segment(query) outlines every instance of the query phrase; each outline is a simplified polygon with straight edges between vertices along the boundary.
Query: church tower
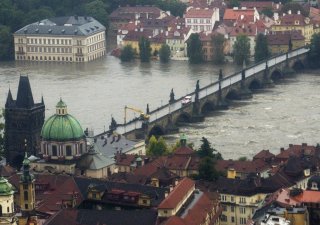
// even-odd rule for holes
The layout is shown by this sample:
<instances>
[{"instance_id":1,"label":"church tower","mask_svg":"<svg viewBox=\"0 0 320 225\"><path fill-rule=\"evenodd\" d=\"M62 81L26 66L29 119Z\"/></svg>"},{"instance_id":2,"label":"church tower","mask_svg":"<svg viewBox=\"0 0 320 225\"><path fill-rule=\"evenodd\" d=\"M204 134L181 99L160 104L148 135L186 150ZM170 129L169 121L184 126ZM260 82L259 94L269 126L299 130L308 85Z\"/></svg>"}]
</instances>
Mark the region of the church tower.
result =
<instances>
[{"instance_id":1,"label":"church tower","mask_svg":"<svg viewBox=\"0 0 320 225\"><path fill-rule=\"evenodd\" d=\"M40 133L44 122L45 114L45 106L43 100L39 103L34 103L34 101L28 76L20 76L17 97L14 101L12 95L10 88L9 90L5 107L5 149L7 162L14 167L19 168L23 160L24 154L23 150L25 142L29 143L26 150L30 155L37 155L40 149Z\"/></svg>"},{"instance_id":2,"label":"church tower","mask_svg":"<svg viewBox=\"0 0 320 225\"><path fill-rule=\"evenodd\" d=\"M17 217L15 217L14 206L14 193L12 185L5 178L1 177L0 178L0 224L3 225L17 225Z\"/></svg>"},{"instance_id":3,"label":"church tower","mask_svg":"<svg viewBox=\"0 0 320 225\"><path fill-rule=\"evenodd\" d=\"M20 205L22 213L22 217L20 219L19 217L19 222L23 222L20 224L26 224L26 223L28 219L32 214L35 208L35 186L34 184L35 180L33 174L30 173L30 161L27 156L27 152L26 151L22 167L22 173L20 177L19 189L20 195Z\"/></svg>"}]
</instances>

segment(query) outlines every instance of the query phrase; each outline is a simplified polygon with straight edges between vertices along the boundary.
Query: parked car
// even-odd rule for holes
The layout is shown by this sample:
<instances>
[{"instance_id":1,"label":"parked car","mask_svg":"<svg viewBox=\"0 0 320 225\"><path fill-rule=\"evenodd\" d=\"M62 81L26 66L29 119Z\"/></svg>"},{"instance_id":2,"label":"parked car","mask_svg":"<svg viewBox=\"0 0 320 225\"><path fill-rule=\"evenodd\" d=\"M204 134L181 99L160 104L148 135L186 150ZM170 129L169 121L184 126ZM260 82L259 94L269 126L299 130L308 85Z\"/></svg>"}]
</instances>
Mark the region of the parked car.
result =
<instances>
[{"instance_id":1,"label":"parked car","mask_svg":"<svg viewBox=\"0 0 320 225\"><path fill-rule=\"evenodd\" d=\"M192 102L192 97L190 96L185 96L182 100L182 105L186 105Z\"/></svg>"}]
</instances>

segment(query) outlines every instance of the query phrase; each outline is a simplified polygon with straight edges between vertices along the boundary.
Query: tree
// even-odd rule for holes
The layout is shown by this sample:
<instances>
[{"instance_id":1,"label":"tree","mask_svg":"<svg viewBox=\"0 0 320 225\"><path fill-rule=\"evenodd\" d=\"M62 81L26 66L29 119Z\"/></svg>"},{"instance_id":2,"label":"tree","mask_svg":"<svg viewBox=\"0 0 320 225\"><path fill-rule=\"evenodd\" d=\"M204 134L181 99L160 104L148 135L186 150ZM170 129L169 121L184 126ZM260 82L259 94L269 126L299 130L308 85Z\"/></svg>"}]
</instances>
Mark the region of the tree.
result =
<instances>
[{"instance_id":1,"label":"tree","mask_svg":"<svg viewBox=\"0 0 320 225\"><path fill-rule=\"evenodd\" d=\"M157 140L155 136L151 136L151 139L150 137L149 142L147 150L147 155L154 156L161 156L168 153L168 149L167 145L162 137L161 137Z\"/></svg>"},{"instance_id":2,"label":"tree","mask_svg":"<svg viewBox=\"0 0 320 225\"><path fill-rule=\"evenodd\" d=\"M120 58L122 62L126 62L130 61L134 59L134 51L131 45L127 45L122 49L121 53Z\"/></svg>"},{"instance_id":3,"label":"tree","mask_svg":"<svg viewBox=\"0 0 320 225\"><path fill-rule=\"evenodd\" d=\"M223 158L222 157L220 153L215 150L215 149L211 147L211 143L204 137L202 137L202 141L201 139L202 144L199 149L198 152L199 157L202 158L208 157L215 160L219 160Z\"/></svg>"},{"instance_id":4,"label":"tree","mask_svg":"<svg viewBox=\"0 0 320 225\"><path fill-rule=\"evenodd\" d=\"M86 15L94 17L94 18L105 26L108 27L108 14L106 10L106 5L103 1L99 0L95 0L84 5L85 13Z\"/></svg>"},{"instance_id":5,"label":"tree","mask_svg":"<svg viewBox=\"0 0 320 225\"><path fill-rule=\"evenodd\" d=\"M299 10L300 12L300 13L306 17L309 15L309 12L305 10L301 4L292 2L291 2L284 4L281 9L281 13L286 13L287 15L290 9L292 14L297 14Z\"/></svg>"},{"instance_id":6,"label":"tree","mask_svg":"<svg viewBox=\"0 0 320 225\"><path fill-rule=\"evenodd\" d=\"M311 39L310 47L310 51L309 51L307 56L308 62L312 68L319 68L320 54L320 34L318 33L313 34L313 35Z\"/></svg>"},{"instance_id":7,"label":"tree","mask_svg":"<svg viewBox=\"0 0 320 225\"><path fill-rule=\"evenodd\" d=\"M230 9L231 8L236 7L240 7L240 3L239 0L230 0L228 5Z\"/></svg>"},{"instance_id":8,"label":"tree","mask_svg":"<svg viewBox=\"0 0 320 225\"><path fill-rule=\"evenodd\" d=\"M191 34L187 43L187 54L189 58L189 62L193 64L197 64L203 62L203 55L202 44L200 40L200 37L198 33L195 33Z\"/></svg>"},{"instance_id":9,"label":"tree","mask_svg":"<svg viewBox=\"0 0 320 225\"><path fill-rule=\"evenodd\" d=\"M225 40L223 35L221 34L217 34L212 37L213 49L213 62L216 64L223 64L225 60L224 53L224 44Z\"/></svg>"},{"instance_id":10,"label":"tree","mask_svg":"<svg viewBox=\"0 0 320 225\"><path fill-rule=\"evenodd\" d=\"M206 158L201 159L199 166L199 176L197 176L201 179L207 180L208 181L212 181L217 180L217 179L219 176L219 172L216 171L215 167L215 163L214 159L213 159L209 157L204 157Z\"/></svg>"},{"instance_id":11,"label":"tree","mask_svg":"<svg viewBox=\"0 0 320 225\"><path fill-rule=\"evenodd\" d=\"M241 65L243 62L244 60L247 64L249 59L250 53L250 45L249 38L245 35L238 35L234 44L234 56L235 62L239 65Z\"/></svg>"},{"instance_id":12,"label":"tree","mask_svg":"<svg viewBox=\"0 0 320 225\"><path fill-rule=\"evenodd\" d=\"M167 44L163 44L160 49L159 52L160 61L164 63L165 63L169 62L171 53L170 48Z\"/></svg>"},{"instance_id":13,"label":"tree","mask_svg":"<svg viewBox=\"0 0 320 225\"><path fill-rule=\"evenodd\" d=\"M261 33L259 33L256 40L255 51L254 58L255 56L255 62L258 62L268 58L270 56L270 52L268 47L268 43L267 39L265 35Z\"/></svg>"},{"instance_id":14,"label":"tree","mask_svg":"<svg viewBox=\"0 0 320 225\"><path fill-rule=\"evenodd\" d=\"M241 161L247 161L248 160L246 156L241 156L243 157L239 157L238 160Z\"/></svg>"},{"instance_id":15,"label":"tree","mask_svg":"<svg viewBox=\"0 0 320 225\"><path fill-rule=\"evenodd\" d=\"M271 17L269 18L273 17L273 9L270 7L269 7L262 9L261 12L263 14L266 16Z\"/></svg>"},{"instance_id":16,"label":"tree","mask_svg":"<svg viewBox=\"0 0 320 225\"><path fill-rule=\"evenodd\" d=\"M13 54L14 48L13 43L13 39L12 35L10 31L10 28L6 26L0 25L0 60L11 60L14 58Z\"/></svg>"},{"instance_id":17,"label":"tree","mask_svg":"<svg viewBox=\"0 0 320 225\"><path fill-rule=\"evenodd\" d=\"M150 60L151 54L151 50L150 43L148 39L144 37L141 37L139 41L139 46L140 58L141 62L149 62Z\"/></svg>"}]
</instances>

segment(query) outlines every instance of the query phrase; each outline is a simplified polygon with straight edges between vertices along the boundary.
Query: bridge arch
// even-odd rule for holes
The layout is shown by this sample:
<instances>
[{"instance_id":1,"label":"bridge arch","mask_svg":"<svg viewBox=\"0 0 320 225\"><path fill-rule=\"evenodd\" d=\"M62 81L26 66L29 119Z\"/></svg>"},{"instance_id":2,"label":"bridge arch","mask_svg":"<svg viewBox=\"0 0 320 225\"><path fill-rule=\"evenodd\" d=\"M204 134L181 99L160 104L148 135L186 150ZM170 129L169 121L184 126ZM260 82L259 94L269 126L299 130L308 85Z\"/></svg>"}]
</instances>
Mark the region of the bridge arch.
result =
<instances>
[{"instance_id":1,"label":"bridge arch","mask_svg":"<svg viewBox=\"0 0 320 225\"><path fill-rule=\"evenodd\" d=\"M153 135L157 137L165 134L165 130L162 126L158 125L154 125L149 132L148 136L149 138Z\"/></svg>"},{"instance_id":2,"label":"bridge arch","mask_svg":"<svg viewBox=\"0 0 320 225\"><path fill-rule=\"evenodd\" d=\"M182 112L177 118L176 123L190 123L191 121L192 116L190 114L186 112Z\"/></svg>"},{"instance_id":3,"label":"bridge arch","mask_svg":"<svg viewBox=\"0 0 320 225\"><path fill-rule=\"evenodd\" d=\"M271 74L271 78L273 81L277 81L283 78L283 74L281 70L280 69L276 69L272 71Z\"/></svg>"},{"instance_id":4,"label":"bridge arch","mask_svg":"<svg viewBox=\"0 0 320 225\"><path fill-rule=\"evenodd\" d=\"M259 81L261 80L255 79L251 81L249 85L249 89L252 90L261 89L263 86L261 82Z\"/></svg>"},{"instance_id":5,"label":"bridge arch","mask_svg":"<svg viewBox=\"0 0 320 225\"><path fill-rule=\"evenodd\" d=\"M206 113L214 110L215 105L213 101L208 101L206 102L205 102L201 108L201 112L204 114Z\"/></svg>"},{"instance_id":6,"label":"bridge arch","mask_svg":"<svg viewBox=\"0 0 320 225\"><path fill-rule=\"evenodd\" d=\"M299 58L298 60L296 60L293 64L292 68L296 71L299 71L304 69L305 67L303 63Z\"/></svg>"},{"instance_id":7,"label":"bridge arch","mask_svg":"<svg viewBox=\"0 0 320 225\"><path fill-rule=\"evenodd\" d=\"M230 89L232 90L229 90L225 98L229 100L237 100L238 98L238 94L236 90L234 89Z\"/></svg>"}]
</instances>

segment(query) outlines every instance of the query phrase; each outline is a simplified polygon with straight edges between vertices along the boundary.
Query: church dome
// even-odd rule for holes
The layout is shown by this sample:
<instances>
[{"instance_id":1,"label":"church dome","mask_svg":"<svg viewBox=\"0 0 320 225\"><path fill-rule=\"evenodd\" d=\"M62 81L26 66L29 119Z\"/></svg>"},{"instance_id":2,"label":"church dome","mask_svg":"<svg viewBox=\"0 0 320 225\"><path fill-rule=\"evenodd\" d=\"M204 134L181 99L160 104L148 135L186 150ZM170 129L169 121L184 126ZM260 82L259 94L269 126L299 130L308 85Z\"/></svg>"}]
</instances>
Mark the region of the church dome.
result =
<instances>
[{"instance_id":1,"label":"church dome","mask_svg":"<svg viewBox=\"0 0 320 225\"><path fill-rule=\"evenodd\" d=\"M12 194L14 193L12 185L8 182L8 180L2 177L0 177L0 196L14 195Z\"/></svg>"},{"instance_id":2,"label":"church dome","mask_svg":"<svg viewBox=\"0 0 320 225\"><path fill-rule=\"evenodd\" d=\"M60 99L56 106L56 114L47 119L44 124L41 131L41 137L45 140L59 141L63 141L78 140L83 138L84 136L84 132L78 120L71 115L67 113L67 105Z\"/></svg>"}]
</instances>

